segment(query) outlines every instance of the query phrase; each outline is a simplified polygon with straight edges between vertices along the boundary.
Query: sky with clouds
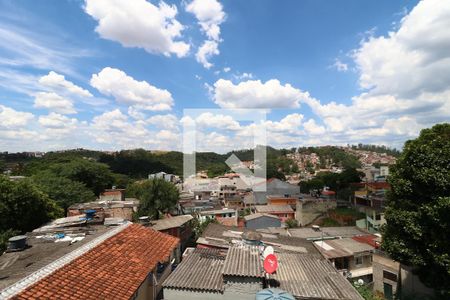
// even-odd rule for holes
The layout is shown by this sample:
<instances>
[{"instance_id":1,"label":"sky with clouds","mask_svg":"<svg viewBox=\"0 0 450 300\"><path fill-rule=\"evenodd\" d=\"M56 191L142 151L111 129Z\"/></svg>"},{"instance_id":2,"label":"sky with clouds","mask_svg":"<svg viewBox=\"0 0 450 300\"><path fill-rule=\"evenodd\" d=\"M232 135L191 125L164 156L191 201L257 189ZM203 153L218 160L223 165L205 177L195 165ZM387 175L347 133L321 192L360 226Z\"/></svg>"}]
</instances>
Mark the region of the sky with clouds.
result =
<instances>
[{"instance_id":1,"label":"sky with clouds","mask_svg":"<svg viewBox=\"0 0 450 300\"><path fill-rule=\"evenodd\" d=\"M223 152L252 146L255 129L266 128L267 143L275 147L295 147L307 145L341 145L362 143L381 144L400 148L406 140L416 137L421 129L450 119L450 1L435 0L405 1L248 0L244 1L222 0L149 1L141 0L52 0L44 1L0 0L0 151L44 151L82 147L103 150L142 148L156 150L181 150L184 125L192 121L196 123L198 150ZM239 120L226 112L235 109L265 109L266 119L256 124ZM184 116L184 109L201 109L196 116Z\"/></svg>"}]
</instances>

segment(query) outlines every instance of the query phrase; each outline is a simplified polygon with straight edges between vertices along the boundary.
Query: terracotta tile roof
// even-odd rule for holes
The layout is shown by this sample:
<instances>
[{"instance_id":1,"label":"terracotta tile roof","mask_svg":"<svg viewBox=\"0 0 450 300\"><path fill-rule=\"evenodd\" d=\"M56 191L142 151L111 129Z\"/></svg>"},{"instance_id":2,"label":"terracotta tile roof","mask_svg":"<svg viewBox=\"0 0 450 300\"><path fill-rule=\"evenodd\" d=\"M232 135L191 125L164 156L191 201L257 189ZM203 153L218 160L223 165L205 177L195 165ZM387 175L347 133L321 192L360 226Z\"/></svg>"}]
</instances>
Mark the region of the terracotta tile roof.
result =
<instances>
[{"instance_id":1,"label":"terracotta tile roof","mask_svg":"<svg viewBox=\"0 0 450 300\"><path fill-rule=\"evenodd\" d=\"M359 242L368 244L369 245L373 247L377 248L380 246L377 243L378 236L374 235L364 235L360 236L356 236L351 238Z\"/></svg>"},{"instance_id":2,"label":"terracotta tile roof","mask_svg":"<svg viewBox=\"0 0 450 300\"><path fill-rule=\"evenodd\" d=\"M130 299L141 284L158 263L167 260L173 250L179 244L179 239L142 226L137 224L132 224L86 253L72 261L26 289L11 299Z\"/></svg>"}]
</instances>

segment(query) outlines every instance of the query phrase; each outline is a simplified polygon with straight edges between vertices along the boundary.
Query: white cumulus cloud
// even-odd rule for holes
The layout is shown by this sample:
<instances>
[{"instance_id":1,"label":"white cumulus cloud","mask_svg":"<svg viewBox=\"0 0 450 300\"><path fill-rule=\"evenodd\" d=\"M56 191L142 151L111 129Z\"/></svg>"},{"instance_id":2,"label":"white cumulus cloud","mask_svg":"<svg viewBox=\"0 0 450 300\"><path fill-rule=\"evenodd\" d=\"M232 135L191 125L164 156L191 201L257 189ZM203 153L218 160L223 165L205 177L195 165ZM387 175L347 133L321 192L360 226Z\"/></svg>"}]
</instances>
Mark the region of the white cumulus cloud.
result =
<instances>
[{"instance_id":1,"label":"white cumulus cloud","mask_svg":"<svg viewBox=\"0 0 450 300\"><path fill-rule=\"evenodd\" d=\"M131 1L119 0L85 0L85 12L98 21L98 25L95 30L102 38L112 40L120 43L126 47L137 47L142 48L151 53L162 54L168 56L174 54L179 57L187 56L190 47L188 43L178 40L181 38L184 27L176 18L178 11L176 5L169 5L162 1L157 6L145 0L135 0Z\"/></svg>"},{"instance_id":2,"label":"white cumulus cloud","mask_svg":"<svg viewBox=\"0 0 450 300\"><path fill-rule=\"evenodd\" d=\"M209 57L210 59L213 55L217 55L220 53L218 49L218 42L211 40L206 40L199 48L196 54L196 60L200 63L207 69L212 68L213 64L209 62Z\"/></svg>"},{"instance_id":3,"label":"white cumulus cloud","mask_svg":"<svg viewBox=\"0 0 450 300\"><path fill-rule=\"evenodd\" d=\"M65 76L57 73L51 70L47 75L43 76L39 79L39 83L44 86L55 89L61 89L66 91L72 94L82 97L91 97L93 96L88 90L84 89L65 79Z\"/></svg>"},{"instance_id":4,"label":"white cumulus cloud","mask_svg":"<svg viewBox=\"0 0 450 300\"><path fill-rule=\"evenodd\" d=\"M169 91L155 87L145 81L138 81L133 78L122 71L114 68L107 67L97 74L93 74L90 83L94 87L102 93L111 96L115 98L117 102L124 103L139 109L144 110L155 111L170 110L173 105L173 101L171 93Z\"/></svg>"},{"instance_id":5,"label":"white cumulus cloud","mask_svg":"<svg viewBox=\"0 0 450 300\"><path fill-rule=\"evenodd\" d=\"M63 114L73 114L77 112L74 107L72 101L57 94L53 92L39 92L35 94L34 107L37 108L44 108L49 110L55 112Z\"/></svg>"},{"instance_id":6,"label":"white cumulus cloud","mask_svg":"<svg viewBox=\"0 0 450 300\"><path fill-rule=\"evenodd\" d=\"M50 114L41 116L39 117L38 121L41 126L51 128L64 128L73 126L77 124L78 120L75 118L69 118L66 116L57 113L51 112Z\"/></svg>"},{"instance_id":7,"label":"white cumulus cloud","mask_svg":"<svg viewBox=\"0 0 450 300\"><path fill-rule=\"evenodd\" d=\"M273 79L263 82L259 80L250 80L234 84L228 80L220 79L214 83L213 96L215 103L224 108L298 108L300 105L300 100L304 98L308 98L309 94L293 87L289 84L281 84L279 80Z\"/></svg>"},{"instance_id":8,"label":"white cumulus cloud","mask_svg":"<svg viewBox=\"0 0 450 300\"><path fill-rule=\"evenodd\" d=\"M220 2L216 0L194 0L186 6L186 11L194 14L197 19L201 29L208 39L197 49L196 58L198 62L208 69L214 65L208 61L212 56L221 54L218 48L219 41L221 43L220 34L220 24L225 21L226 15Z\"/></svg>"},{"instance_id":9,"label":"white cumulus cloud","mask_svg":"<svg viewBox=\"0 0 450 300\"><path fill-rule=\"evenodd\" d=\"M7 128L13 128L22 127L28 124L34 117L35 116L31 113L18 111L12 108L2 105L0 105L0 127Z\"/></svg>"}]
</instances>

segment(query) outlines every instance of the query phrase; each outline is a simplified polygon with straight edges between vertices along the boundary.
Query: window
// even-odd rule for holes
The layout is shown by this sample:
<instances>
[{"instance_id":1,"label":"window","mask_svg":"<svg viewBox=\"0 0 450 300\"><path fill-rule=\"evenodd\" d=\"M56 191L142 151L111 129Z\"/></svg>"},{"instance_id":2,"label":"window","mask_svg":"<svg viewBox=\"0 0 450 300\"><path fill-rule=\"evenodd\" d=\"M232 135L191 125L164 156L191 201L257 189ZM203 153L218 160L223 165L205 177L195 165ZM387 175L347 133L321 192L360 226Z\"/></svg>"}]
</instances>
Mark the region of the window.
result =
<instances>
[{"instance_id":1,"label":"window","mask_svg":"<svg viewBox=\"0 0 450 300\"><path fill-rule=\"evenodd\" d=\"M355 265L362 265L363 263L363 257L361 256L359 257L355 257Z\"/></svg>"},{"instance_id":2,"label":"window","mask_svg":"<svg viewBox=\"0 0 450 300\"><path fill-rule=\"evenodd\" d=\"M385 270L383 270L383 278L386 279L396 282L397 282L397 275L395 273Z\"/></svg>"}]
</instances>

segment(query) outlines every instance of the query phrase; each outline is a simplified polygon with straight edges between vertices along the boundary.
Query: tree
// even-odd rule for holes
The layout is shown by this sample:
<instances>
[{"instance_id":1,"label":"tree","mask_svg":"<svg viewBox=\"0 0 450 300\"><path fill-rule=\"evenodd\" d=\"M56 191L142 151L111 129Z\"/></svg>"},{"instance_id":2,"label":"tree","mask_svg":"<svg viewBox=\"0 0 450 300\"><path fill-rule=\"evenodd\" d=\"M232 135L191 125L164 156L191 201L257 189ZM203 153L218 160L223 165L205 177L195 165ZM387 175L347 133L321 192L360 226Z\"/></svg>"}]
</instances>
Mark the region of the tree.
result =
<instances>
[{"instance_id":1,"label":"tree","mask_svg":"<svg viewBox=\"0 0 450 300\"><path fill-rule=\"evenodd\" d=\"M111 171L108 166L108 165L85 159L75 159L64 163L57 163L50 166L50 170L59 176L65 177L73 181L77 181L83 183L88 188L93 191L95 195L99 195L105 188L110 187L114 183L114 178Z\"/></svg>"},{"instance_id":2,"label":"tree","mask_svg":"<svg viewBox=\"0 0 450 300\"><path fill-rule=\"evenodd\" d=\"M231 170L230 169L225 163L214 163L216 164L211 164L208 168L207 173L208 177L212 178L218 176L222 175Z\"/></svg>"},{"instance_id":3,"label":"tree","mask_svg":"<svg viewBox=\"0 0 450 300\"><path fill-rule=\"evenodd\" d=\"M175 185L162 179L155 179L145 180L136 182L129 186L129 195L138 199L140 202L138 210L138 216L149 216L154 219L159 219L163 213L169 212L176 207L179 197L179 192Z\"/></svg>"},{"instance_id":4,"label":"tree","mask_svg":"<svg viewBox=\"0 0 450 300\"><path fill-rule=\"evenodd\" d=\"M298 227L298 221L295 219L289 218L291 219L287 219L285 222L287 228L294 228Z\"/></svg>"},{"instance_id":5,"label":"tree","mask_svg":"<svg viewBox=\"0 0 450 300\"><path fill-rule=\"evenodd\" d=\"M383 230L383 249L389 253L393 259L414 267L417 273L424 284L450 296L450 238L450 123L436 125L429 129L422 130L418 138L405 143L404 149L397 162L391 169L389 179L392 189L388 196L387 206L385 216L387 223Z\"/></svg>"},{"instance_id":6,"label":"tree","mask_svg":"<svg viewBox=\"0 0 450 300\"><path fill-rule=\"evenodd\" d=\"M38 227L52 219L62 216L62 210L58 207L56 203L34 185L32 181L27 179L17 182L13 182L3 176L0 176L0 233L10 229L19 231L23 233L30 231Z\"/></svg>"},{"instance_id":7,"label":"tree","mask_svg":"<svg viewBox=\"0 0 450 300\"><path fill-rule=\"evenodd\" d=\"M73 204L87 202L95 200L95 196L93 192L89 189L83 183L76 181L71 180L65 177L58 176L53 173L49 171L43 171L32 177L33 180L43 192L44 192L60 206L65 211Z\"/></svg>"},{"instance_id":8,"label":"tree","mask_svg":"<svg viewBox=\"0 0 450 300\"><path fill-rule=\"evenodd\" d=\"M1 231L0 232L0 253L2 253L6 250L9 238L19 234L20 232L16 230L8 229L9 230Z\"/></svg>"},{"instance_id":9,"label":"tree","mask_svg":"<svg viewBox=\"0 0 450 300\"><path fill-rule=\"evenodd\" d=\"M198 218L194 217L193 222L193 229L195 236L196 241L199 237L201 237L204 231L208 226L211 223L217 224L219 223L216 219L211 217L207 217L206 220L202 221L201 222Z\"/></svg>"}]
</instances>

